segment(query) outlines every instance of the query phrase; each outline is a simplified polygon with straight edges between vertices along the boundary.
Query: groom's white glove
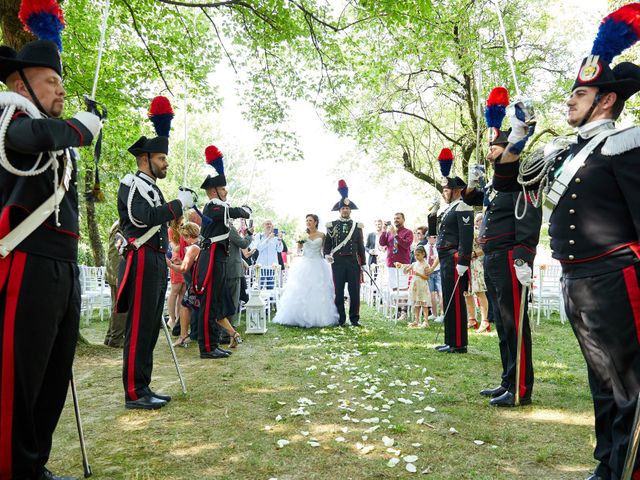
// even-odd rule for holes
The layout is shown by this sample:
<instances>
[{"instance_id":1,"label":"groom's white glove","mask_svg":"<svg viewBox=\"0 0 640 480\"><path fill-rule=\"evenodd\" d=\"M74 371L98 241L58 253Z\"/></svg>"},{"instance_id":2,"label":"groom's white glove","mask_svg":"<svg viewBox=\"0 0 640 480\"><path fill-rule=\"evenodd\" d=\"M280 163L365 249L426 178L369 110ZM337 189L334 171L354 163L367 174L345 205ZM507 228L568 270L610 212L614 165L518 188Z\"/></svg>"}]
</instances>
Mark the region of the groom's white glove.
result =
<instances>
[{"instance_id":1,"label":"groom's white glove","mask_svg":"<svg viewBox=\"0 0 640 480\"><path fill-rule=\"evenodd\" d=\"M459 277L462 277L467 271L469 267L467 266L460 265L456 265L456 270L458 274Z\"/></svg>"},{"instance_id":2,"label":"groom's white glove","mask_svg":"<svg viewBox=\"0 0 640 480\"><path fill-rule=\"evenodd\" d=\"M517 259L514 263L514 268L516 276L521 284L528 287L533 284L533 276L531 267L527 263Z\"/></svg>"},{"instance_id":3,"label":"groom's white glove","mask_svg":"<svg viewBox=\"0 0 640 480\"><path fill-rule=\"evenodd\" d=\"M334 259L332 255L325 255L325 257L326 261L330 264L332 264L334 263Z\"/></svg>"}]
</instances>

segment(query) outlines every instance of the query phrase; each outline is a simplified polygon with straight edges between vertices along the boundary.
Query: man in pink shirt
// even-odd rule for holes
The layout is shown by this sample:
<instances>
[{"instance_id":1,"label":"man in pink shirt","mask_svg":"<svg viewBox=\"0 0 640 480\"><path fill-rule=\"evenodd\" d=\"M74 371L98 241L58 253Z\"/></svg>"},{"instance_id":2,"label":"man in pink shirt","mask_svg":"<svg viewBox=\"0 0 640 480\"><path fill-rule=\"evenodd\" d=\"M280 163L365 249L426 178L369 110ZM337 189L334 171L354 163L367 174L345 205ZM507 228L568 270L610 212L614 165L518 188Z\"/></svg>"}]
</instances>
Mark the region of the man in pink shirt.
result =
<instances>
[{"instance_id":1,"label":"man in pink shirt","mask_svg":"<svg viewBox=\"0 0 640 480\"><path fill-rule=\"evenodd\" d=\"M397 262L404 264L410 264L410 248L413 242L413 231L404 227L405 217L403 213L396 213L394 216L393 225L388 225L386 231L381 234L379 244L387 247L387 256L386 260L388 269L389 279L389 284L393 290L398 288L396 280L397 279L394 265Z\"/></svg>"}]
</instances>

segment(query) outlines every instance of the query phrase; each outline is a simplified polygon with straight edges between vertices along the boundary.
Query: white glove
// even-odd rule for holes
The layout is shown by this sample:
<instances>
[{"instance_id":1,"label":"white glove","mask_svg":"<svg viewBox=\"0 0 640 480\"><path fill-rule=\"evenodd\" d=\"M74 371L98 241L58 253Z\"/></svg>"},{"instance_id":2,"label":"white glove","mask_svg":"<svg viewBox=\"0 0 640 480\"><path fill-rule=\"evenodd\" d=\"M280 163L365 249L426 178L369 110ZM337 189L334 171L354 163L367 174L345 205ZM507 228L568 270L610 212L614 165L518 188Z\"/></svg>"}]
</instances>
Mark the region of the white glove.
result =
<instances>
[{"instance_id":1,"label":"white glove","mask_svg":"<svg viewBox=\"0 0 640 480\"><path fill-rule=\"evenodd\" d=\"M332 255L325 255L325 257L326 261L330 264L332 264L334 263L334 259Z\"/></svg>"},{"instance_id":2,"label":"white glove","mask_svg":"<svg viewBox=\"0 0 640 480\"><path fill-rule=\"evenodd\" d=\"M73 118L80 122L86 129L90 131L94 139L96 139L102 127L102 123L99 117L91 112L82 111L75 114Z\"/></svg>"},{"instance_id":3,"label":"white glove","mask_svg":"<svg viewBox=\"0 0 640 480\"><path fill-rule=\"evenodd\" d=\"M458 265L456 265L456 270L458 274L459 277L461 277L466 273L469 268L468 266Z\"/></svg>"},{"instance_id":4,"label":"white glove","mask_svg":"<svg viewBox=\"0 0 640 480\"><path fill-rule=\"evenodd\" d=\"M186 208L191 208L194 204L193 193L187 190L180 190L177 197L180 202L182 203L183 209Z\"/></svg>"},{"instance_id":5,"label":"white glove","mask_svg":"<svg viewBox=\"0 0 640 480\"><path fill-rule=\"evenodd\" d=\"M514 269L517 277L520 283L524 286L529 286L533 284L533 276L531 267L526 263L520 266L514 264Z\"/></svg>"}]
</instances>

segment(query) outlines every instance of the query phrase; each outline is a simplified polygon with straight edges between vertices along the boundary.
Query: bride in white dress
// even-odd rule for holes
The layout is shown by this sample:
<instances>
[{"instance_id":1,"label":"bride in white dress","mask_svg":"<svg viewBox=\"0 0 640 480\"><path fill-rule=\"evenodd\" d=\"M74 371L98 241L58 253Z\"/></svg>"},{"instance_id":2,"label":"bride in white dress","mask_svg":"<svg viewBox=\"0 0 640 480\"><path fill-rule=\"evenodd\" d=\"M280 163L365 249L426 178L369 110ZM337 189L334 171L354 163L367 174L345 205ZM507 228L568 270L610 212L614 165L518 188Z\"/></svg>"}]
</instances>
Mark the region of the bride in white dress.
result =
<instances>
[{"instance_id":1,"label":"bride in white dress","mask_svg":"<svg viewBox=\"0 0 640 480\"><path fill-rule=\"evenodd\" d=\"M334 326L338 324L339 316L334 301L334 289L332 273L329 265L324 259L322 253L322 247L325 235L317 230L319 221L317 215L309 214L306 219L308 237L303 244L303 255L294 262L289 271L284 291L280 300L277 313L273 321L284 325L304 327L321 327Z\"/></svg>"}]
</instances>

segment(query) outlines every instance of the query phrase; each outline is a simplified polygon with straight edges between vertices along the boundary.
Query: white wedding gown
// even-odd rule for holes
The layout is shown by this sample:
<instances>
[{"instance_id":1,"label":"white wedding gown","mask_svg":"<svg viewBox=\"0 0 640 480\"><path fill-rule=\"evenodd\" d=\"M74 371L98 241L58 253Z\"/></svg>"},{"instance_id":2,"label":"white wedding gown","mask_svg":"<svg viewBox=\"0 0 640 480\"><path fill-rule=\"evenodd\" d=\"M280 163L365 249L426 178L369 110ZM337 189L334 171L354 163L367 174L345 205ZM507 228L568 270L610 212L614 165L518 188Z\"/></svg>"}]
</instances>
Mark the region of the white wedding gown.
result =
<instances>
[{"instance_id":1,"label":"white wedding gown","mask_svg":"<svg viewBox=\"0 0 640 480\"><path fill-rule=\"evenodd\" d=\"M277 313L273 321L280 324L308 328L334 326L338 324L339 316L334 303L334 287L331 267L324 259L321 252L322 244L322 237L314 240L307 240L304 244L303 256L297 259L292 265L289 271L284 291L280 300Z\"/></svg>"}]
</instances>

